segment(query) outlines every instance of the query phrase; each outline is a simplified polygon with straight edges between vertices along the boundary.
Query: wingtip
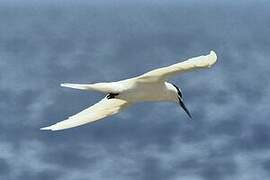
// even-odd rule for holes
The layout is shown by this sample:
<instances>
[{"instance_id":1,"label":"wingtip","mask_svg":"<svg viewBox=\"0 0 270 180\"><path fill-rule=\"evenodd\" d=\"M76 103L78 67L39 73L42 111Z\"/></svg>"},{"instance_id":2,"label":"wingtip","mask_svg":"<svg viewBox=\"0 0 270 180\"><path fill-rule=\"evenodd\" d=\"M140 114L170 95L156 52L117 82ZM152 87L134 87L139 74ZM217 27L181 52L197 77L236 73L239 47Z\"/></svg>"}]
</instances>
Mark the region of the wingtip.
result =
<instances>
[{"instance_id":1,"label":"wingtip","mask_svg":"<svg viewBox=\"0 0 270 180\"><path fill-rule=\"evenodd\" d=\"M46 127L40 128L40 130L52 130L51 126Z\"/></svg>"},{"instance_id":2,"label":"wingtip","mask_svg":"<svg viewBox=\"0 0 270 180\"><path fill-rule=\"evenodd\" d=\"M58 124L57 123L50 126L41 128L40 129L40 130L44 130L53 131L58 131L63 129L65 128L61 128L57 126Z\"/></svg>"},{"instance_id":3,"label":"wingtip","mask_svg":"<svg viewBox=\"0 0 270 180\"><path fill-rule=\"evenodd\" d=\"M210 67L217 62L217 55L214 50L211 50L208 56L209 56L209 58L211 62L210 62L208 67Z\"/></svg>"},{"instance_id":4,"label":"wingtip","mask_svg":"<svg viewBox=\"0 0 270 180\"><path fill-rule=\"evenodd\" d=\"M54 124L49 126L41 128L39 129L41 130L45 130L54 131L58 130L56 126L56 124Z\"/></svg>"},{"instance_id":5,"label":"wingtip","mask_svg":"<svg viewBox=\"0 0 270 180\"><path fill-rule=\"evenodd\" d=\"M217 56L214 50L211 50L210 53L211 57L212 56L218 57Z\"/></svg>"},{"instance_id":6,"label":"wingtip","mask_svg":"<svg viewBox=\"0 0 270 180\"><path fill-rule=\"evenodd\" d=\"M67 85L67 83L61 83L60 86L62 87L66 87Z\"/></svg>"}]
</instances>

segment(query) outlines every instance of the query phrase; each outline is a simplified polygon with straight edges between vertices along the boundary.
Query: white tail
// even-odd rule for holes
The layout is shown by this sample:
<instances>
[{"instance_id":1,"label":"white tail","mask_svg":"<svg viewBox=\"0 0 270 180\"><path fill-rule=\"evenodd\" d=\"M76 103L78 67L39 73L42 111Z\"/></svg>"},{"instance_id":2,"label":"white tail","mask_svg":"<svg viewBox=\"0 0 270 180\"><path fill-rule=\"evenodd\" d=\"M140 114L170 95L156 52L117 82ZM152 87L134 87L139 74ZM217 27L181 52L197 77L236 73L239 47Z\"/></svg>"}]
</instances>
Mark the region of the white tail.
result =
<instances>
[{"instance_id":1,"label":"white tail","mask_svg":"<svg viewBox=\"0 0 270 180\"><path fill-rule=\"evenodd\" d=\"M87 84L78 84L66 83L62 83L61 86L64 87L76 89L83 90L96 91L106 93L118 93L118 91L115 87L113 83L103 83Z\"/></svg>"}]
</instances>

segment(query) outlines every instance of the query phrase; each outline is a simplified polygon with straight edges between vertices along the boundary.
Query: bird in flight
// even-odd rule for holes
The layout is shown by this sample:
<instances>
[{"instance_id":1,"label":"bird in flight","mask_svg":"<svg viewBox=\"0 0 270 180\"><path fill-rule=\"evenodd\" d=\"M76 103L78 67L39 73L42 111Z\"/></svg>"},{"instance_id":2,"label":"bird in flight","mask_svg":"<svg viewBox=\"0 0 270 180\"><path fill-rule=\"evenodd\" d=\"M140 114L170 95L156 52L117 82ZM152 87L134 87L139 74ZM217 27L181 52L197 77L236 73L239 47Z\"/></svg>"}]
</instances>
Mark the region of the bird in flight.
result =
<instances>
[{"instance_id":1,"label":"bird in flight","mask_svg":"<svg viewBox=\"0 0 270 180\"><path fill-rule=\"evenodd\" d=\"M209 54L188 59L188 60L165 67L155 69L136 77L124 80L113 82L106 82L90 84L78 84L64 83L60 85L63 87L73 88L75 89L91 91L96 91L107 94L104 98L94 105L72 116L67 119L47 127L41 128L41 130L47 130L56 131L75 127L99 120L117 113L131 105L138 102L149 101L166 101L175 102L179 104L191 119L191 115L183 101L183 97L181 89L174 84L166 81L172 76L192 70L203 68L210 68L217 60L217 55L213 50Z\"/></svg>"}]
</instances>

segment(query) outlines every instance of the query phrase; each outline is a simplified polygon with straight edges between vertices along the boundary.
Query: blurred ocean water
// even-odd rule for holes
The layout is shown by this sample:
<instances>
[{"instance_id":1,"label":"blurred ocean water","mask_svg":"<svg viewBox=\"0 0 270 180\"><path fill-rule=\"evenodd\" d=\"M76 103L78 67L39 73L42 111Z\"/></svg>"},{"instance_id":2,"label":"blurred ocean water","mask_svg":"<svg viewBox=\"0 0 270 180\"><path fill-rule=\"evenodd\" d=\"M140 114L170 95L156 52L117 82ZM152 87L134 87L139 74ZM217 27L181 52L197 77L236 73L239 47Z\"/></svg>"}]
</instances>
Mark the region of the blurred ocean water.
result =
<instances>
[{"instance_id":1,"label":"blurred ocean water","mask_svg":"<svg viewBox=\"0 0 270 180\"><path fill-rule=\"evenodd\" d=\"M27 179L97 179L106 179L110 177L117 179L177 179L181 178L189 180L214 179L241 179L248 180L269 178L270 157L269 150L270 144L269 103L270 91L269 80L270 68L269 64L270 50L269 2L263 1L234 2L230 1L217 2L211 1L202 2L190 1L163 3L158 1L134 2L113 1L98 3L77 3L73 1L53 3L0 3L0 112L2 116L0 123L0 176L8 180ZM157 67L168 65L190 57L208 53L212 48L218 53L218 64L211 70L194 72L177 77L172 80L183 89L186 102L194 116L194 121L190 122L186 120L184 114L173 104L144 104L138 105L121 114L92 125L56 133L40 132L39 128L63 119L83 109L99 100L102 94L76 91L59 88L61 82L89 82L112 81L128 78Z\"/></svg>"}]
</instances>

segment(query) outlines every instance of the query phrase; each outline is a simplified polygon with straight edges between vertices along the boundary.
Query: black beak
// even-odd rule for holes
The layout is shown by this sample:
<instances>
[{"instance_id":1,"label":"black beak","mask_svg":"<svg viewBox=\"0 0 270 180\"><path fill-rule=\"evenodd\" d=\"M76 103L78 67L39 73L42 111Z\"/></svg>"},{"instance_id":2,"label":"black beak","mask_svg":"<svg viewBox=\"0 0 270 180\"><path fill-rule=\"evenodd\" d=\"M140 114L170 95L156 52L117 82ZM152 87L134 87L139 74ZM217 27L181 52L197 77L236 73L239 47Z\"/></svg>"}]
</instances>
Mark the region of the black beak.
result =
<instances>
[{"instance_id":1,"label":"black beak","mask_svg":"<svg viewBox=\"0 0 270 180\"><path fill-rule=\"evenodd\" d=\"M192 117L190 113L186 107L184 103L182 98L181 97L177 98L179 99L179 103L180 105L184 110L191 119Z\"/></svg>"}]
</instances>

